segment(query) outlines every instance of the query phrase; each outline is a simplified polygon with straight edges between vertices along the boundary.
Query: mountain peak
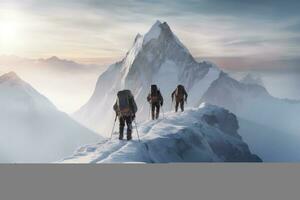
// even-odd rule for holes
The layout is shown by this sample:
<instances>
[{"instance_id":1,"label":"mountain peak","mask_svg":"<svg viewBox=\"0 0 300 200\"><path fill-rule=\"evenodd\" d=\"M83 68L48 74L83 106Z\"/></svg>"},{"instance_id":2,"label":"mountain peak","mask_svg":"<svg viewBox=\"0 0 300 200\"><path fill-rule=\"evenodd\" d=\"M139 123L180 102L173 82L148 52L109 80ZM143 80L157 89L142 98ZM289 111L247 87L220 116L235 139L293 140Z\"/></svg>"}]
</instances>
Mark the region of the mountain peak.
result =
<instances>
[{"instance_id":1,"label":"mountain peak","mask_svg":"<svg viewBox=\"0 0 300 200\"><path fill-rule=\"evenodd\" d=\"M144 42L142 43L147 44L150 40L154 39L157 39L160 35L161 31L161 27L160 27L162 23L158 20L152 25L152 26L149 31L145 34L144 38Z\"/></svg>"},{"instance_id":2,"label":"mountain peak","mask_svg":"<svg viewBox=\"0 0 300 200\"><path fill-rule=\"evenodd\" d=\"M155 29L160 28L160 25L162 25L162 22L158 20L151 26L151 27L149 31L149 32Z\"/></svg>"},{"instance_id":3,"label":"mountain peak","mask_svg":"<svg viewBox=\"0 0 300 200\"><path fill-rule=\"evenodd\" d=\"M155 20L157 21L152 25L151 29L157 27L158 27L163 23L159 20Z\"/></svg>"},{"instance_id":4,"label":"mountain peak","mask_svg":"<svg viewBox=\"0 0 300 200\"><path fill-rule=\"evenodd\" d=\"M134 43L136 43L136 42L139 38L144 37L139 33L138 33L135 38Z\"/></svg>"},{"instance_id":5,"label":"mountain peak","mask_svg":"<svg viewBox=\"0 0 300 200\"><path fill-rule=\"evenodd\" d=\"M158 20L152 25L152 26L148 32L144 35L143 41L143 45L149 44L148 43L152 40L156 40L160 38L164 38L162 40L174 41L181 47L189 54L191 53L189 51L177 37L173 32L167 22L163 22L163 23ZM160 43L162 42L164 41L160 41Z\"/></svg>"},{"instance_id":6,"label":"mountain peak","mask_svg":"<svg viewBox=\"0 0 300 200\"><path fill-rule=\"evenodd\" d=\"M53 56L48 58L45 60L51 62L61 61L61 59L56 56Z\"/></svg>"},{"instance_id":7,"label":"mountain peak","mask_svg":"<svg viewBox=\"0 0 300 200\"><path fill-rule=\"evenodd\" d=\"M0 76L0 83L7 81L12 81L16 82L17 81L21 81L21 79L15 72L11 71L12 72L9 72Z\"/></svg>"},{"instance_id":8,"label":"mountain peak","mask_svg":"<svg viewBox=\"0 0 300 200\"><path fill-rule=\"evenodd\" d=\"M251 74L247 74L244 78L241 79L241 82L250 85L248 84L253 85L257 85L264 86L263 81L260 76Z\"/></svg>"}]
</instances>

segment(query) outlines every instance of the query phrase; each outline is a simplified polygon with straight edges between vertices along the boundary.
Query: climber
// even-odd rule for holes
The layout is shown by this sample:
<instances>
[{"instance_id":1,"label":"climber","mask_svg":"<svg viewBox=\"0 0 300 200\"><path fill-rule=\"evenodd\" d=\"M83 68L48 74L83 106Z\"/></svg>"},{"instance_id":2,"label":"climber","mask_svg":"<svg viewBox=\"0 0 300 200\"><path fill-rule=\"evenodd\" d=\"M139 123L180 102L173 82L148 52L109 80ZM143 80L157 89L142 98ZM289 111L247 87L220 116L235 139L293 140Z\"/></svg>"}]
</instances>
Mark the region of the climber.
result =
<instances>
[{"instance_id":1,"label":"climber","mask_svg":"<svg viewBox=\"0 0 300 200\"><path fill-rule=\"evenodd\" d=\"M132 138L132 123L135 118L135 115L137 111L137 106L133 96L130 90L122 90L117 93L117 98L116 102L113 107L114 110L119 119L119 139L123 141L123 135L125 124L126 122L127 128L127 140L131 140Z\"/></svg>"},{"instance_id":2,"label":"climber","mask_svg":"<svg viewBox=\"0 0 300 200\"><path fill-rule=\"evenodd\" d=\"M152 120L157 119L159 118L160 108L162 105L163 107L163 98L160 91L157 87L157 85L151 85L151 90L148 96L147 95L147 100L150 104L151 108Z\"/></svg>"},{"instance_id":3,"label":"climber","mask_svg":"<svg viewBox=\"0 0 300 200\"><path fill-rule=\"evenodd\" d=\"M178 85L176 89L173 92L171 96L172 98L172 103L174 100L174 96L175 98L175 112L179 111L178 110L178 107L180 103L181 112L182 111L183 113L184 109L184 102L188 103L187 102L187 99L188 95L183 85Z\"/></svg>"}]
</instances>

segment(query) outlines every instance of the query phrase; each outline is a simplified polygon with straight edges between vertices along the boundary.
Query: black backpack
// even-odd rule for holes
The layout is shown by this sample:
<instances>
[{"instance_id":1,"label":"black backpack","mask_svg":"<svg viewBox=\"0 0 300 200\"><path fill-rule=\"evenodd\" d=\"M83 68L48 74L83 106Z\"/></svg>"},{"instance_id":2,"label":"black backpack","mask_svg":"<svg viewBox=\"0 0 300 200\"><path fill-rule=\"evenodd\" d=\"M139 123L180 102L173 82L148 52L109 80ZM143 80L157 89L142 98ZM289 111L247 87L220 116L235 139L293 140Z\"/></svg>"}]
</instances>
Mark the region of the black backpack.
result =
<instances>
[{"instance_id":1,"label":"black backpack","mask_svg":"<svg viewBox=\"0 0 300 200\"><path fill-rule=\"evenodd\" d=\"M151 100L152 104L154 102L158 102L159 100L159 91L157 87L157 85L151 85L151 94L150 92Z\"/></svg>"},{"instance_id":2,"label":"black backpack","mask_svg":"<svg viewBox=\"0 0 300 200\"><path fill-rule=\"evenodd\" d=\"M130 116L134 113L132 105L132 102L131 102L133 99L134 98L130 90L122 90L124 91L119 91L117 94L117 103L119 111L121 116Z\"/></svg>"},{"instance_id":3,"label":"black backpack","mask_svg":"<svg viewBox=\"0 0 300 200\"><path fill-rule=\"evenodd\" d=\"M176 89L175 96L179 99L183 99L185 93L185 89L183 85L178 85Z\"/></svg>"}]
</instances>

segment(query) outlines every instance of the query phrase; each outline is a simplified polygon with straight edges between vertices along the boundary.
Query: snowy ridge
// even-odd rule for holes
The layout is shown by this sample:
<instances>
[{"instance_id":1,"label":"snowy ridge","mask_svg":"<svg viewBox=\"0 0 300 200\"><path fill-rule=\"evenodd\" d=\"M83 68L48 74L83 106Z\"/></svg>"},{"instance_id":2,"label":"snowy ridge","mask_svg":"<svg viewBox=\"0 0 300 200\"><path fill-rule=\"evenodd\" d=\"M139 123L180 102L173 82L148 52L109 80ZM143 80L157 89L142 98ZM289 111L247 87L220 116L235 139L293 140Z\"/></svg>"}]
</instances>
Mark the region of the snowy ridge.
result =
<instances>
[{"instance_id":1,"label":"snowy ridge","mask_svg":"<svg viewBox=\"0 0 300 200\"><path fill-rule=\"evenodd\" d=\"M224 109L214 106L202 104L200 108L190 109L183 113L166 113L165 118L154 121L149 121L139 124L139 132L141 139L141 143L139 143L134 132L134 140L129 142L125 141L118 141L116 134L113 139L99 143L95 145L88 145L81 148L71 157L64 159L63 163L149 163L193 162L261 162L260 158L250 152L247 145L242 140L238 133L238 123L236 117L231 113Z\"/></svg>"},{"instance_id":2,"label":"snowy ridge","mask_svg":"<svg viewBox=\"0 0 300 200\"><path fill-rule=\"evenodd\" d=\"M133 46L127 54L123 62L123 65L121 71L122 76L121 83L123 85L125 85L125 80L127 76L130 69L130 67L134 61L135 58L140 51L142 47L143 43L143 36L142 36L139 34L138 34L135 39Z\"/></svg>"}]
</instances>

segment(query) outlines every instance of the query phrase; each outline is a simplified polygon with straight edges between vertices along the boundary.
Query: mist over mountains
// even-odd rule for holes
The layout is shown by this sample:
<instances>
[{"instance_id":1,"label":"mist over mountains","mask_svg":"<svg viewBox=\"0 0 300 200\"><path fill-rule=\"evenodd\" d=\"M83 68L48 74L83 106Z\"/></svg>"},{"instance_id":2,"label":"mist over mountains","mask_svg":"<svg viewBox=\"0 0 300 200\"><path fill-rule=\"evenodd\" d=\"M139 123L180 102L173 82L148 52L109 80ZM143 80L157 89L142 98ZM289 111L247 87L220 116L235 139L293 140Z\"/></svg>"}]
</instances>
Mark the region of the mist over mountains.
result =
<instances>
[{"instance_id":1,"label":"mist over mountains","mask_svg":"<svg viewBox=\"0 0 300 200\"><path fill-rule=\"evenodd\" d=\"M78 109L89 97L92 93L94 85L98 76L105 68L99 65L92 65L82 64L69 60L59 58L55 56L44 59L29 59L12 56L0 56L0 75L12 71L16 72L19 76L30 83L35 88L47 96L57 107L66 112L71 113Z\"/></svg>"},{"instance_id":2,"label":"mist over mountains","mask_svg":"<svg viewBox=\"0 0 300 200\"><path fill-rule=\"evenodd\" d=\"M24 163L32 162L36 163L53 162L72 154L76 149L82 145L96 142L101 140L100 136L77 123L66 114L60 111L44 96L37 91L30 85L24 81L14 72L11 72L0 76L0 147L1 151L0 158L0 162L17 163Z\"/></svg>"}]
</instances>

